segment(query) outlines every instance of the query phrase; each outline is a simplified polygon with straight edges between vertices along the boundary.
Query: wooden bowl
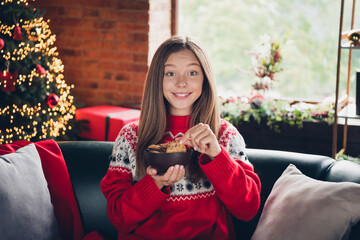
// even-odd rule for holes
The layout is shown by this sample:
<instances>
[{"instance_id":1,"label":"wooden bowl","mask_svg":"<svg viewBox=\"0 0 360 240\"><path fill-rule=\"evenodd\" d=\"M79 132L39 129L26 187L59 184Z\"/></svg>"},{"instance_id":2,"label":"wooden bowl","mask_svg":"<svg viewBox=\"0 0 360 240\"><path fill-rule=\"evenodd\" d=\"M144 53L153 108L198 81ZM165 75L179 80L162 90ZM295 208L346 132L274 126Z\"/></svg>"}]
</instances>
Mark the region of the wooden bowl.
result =
<instances>
[{"instance_id":1,"label":"wooden bowl","mask_svg":"<svg viewBox=\"0 0 360 240\"><path fill-rule=\"evenodd\" d=\"M186 152L166 153L155 153L151 152L147 149L145 152L145 159L149 165L157 170L159 175L161 175L165 173L170 166L175 166L176 164L185 166L186 167L192 159L193 151L193 150L188 148Z\"/></svg>"}]
</instances>

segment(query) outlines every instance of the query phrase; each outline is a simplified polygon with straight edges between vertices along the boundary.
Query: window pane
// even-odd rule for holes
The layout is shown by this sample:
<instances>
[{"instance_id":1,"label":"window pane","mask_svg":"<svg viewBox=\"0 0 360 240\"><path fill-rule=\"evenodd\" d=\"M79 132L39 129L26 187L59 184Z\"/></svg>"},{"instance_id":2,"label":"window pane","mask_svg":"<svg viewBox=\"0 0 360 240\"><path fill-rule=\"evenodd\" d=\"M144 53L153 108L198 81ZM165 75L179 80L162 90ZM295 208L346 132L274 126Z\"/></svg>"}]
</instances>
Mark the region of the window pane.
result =
<instances>
[{"instance_id":1,"label":"window pane","mask_svg":"<svg viewBox=\"0 0 360 240\"><path fill-rule=\"evenodd\" d=\"M261 35L268 34L274 40L282 40L287 33L290 40L286 46L282 45L283 65L284 71L277 73L276 77L279 81L274 84L273 90L283 97L302 98L313 100L320 100L330 96L334 96L336 80L337 49L338 39L340 8L340 0L331 1L327 0L226 0L219 1L199 0L179 0L179 15L178 34L183 35L190 35L199 39L206 47L211 57L215 69L219 94L223 96L230 95L248 95L251 89L252 77L238 72L236 68L250 72L251 62L251 57L244 52L253 49L259 42ZM346 81L347 59L348 50L343 50L342 81L340 94L345 89ZM352 75L355 76L355 68L360 68L360 60L359 50L353 52L353 68ZM347 4L344 21L344 30L348 29L351 16L350 8L351 4ZM354 23L359 27L359 22Z\"/></svg>"}]
</instances>

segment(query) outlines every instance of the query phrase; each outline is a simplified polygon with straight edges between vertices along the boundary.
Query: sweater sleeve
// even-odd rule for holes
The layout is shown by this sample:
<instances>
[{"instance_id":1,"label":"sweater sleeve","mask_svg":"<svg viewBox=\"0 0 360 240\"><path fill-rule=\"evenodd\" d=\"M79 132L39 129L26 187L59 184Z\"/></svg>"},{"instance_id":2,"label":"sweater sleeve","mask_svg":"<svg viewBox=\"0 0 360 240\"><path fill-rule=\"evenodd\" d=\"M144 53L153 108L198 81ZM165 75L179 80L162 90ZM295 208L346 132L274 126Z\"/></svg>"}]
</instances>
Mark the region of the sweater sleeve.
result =
<instances>
[{"instance_id":1,"label":"sweater sleeve","mask_svg":"<svg viewBox=\"0 0 360 240\"><path fill-rule=\"evenodd\" d=\"M168 197L168 195L161 191L156 185L151 176L147 175L134 184L131 163L135 161L135 159L130 159L135 155L127 152L132 150L126 138L126 135L121 132L114 145L113 153L109 168L105 176L102 180L100 185L101 189L107 200L107 212L110 220L115 227L119 232L120 235L124 235L136 229L141 223L152 215Z\"/></svg>"},{"instance_id":2,"label":"sweater sleeve","mask_svg":"<svg viewBox=\"0 0 360 240\"><path fill-rule=\"evenodd\" d=\"M245 221L251 220L256 214L260 205L260 196L261 184L257 175L254 171L253 167L247 159L245 152L245 144L243 139L239 132L230 124L226 133L224 133L226 137L225 137L220 140L221 150L220 154L214 159L211 162L206 155L201 155L199 161L202 169L212 184L218 196L223 203L235 217Z\"/></svg>"}]
</instances>

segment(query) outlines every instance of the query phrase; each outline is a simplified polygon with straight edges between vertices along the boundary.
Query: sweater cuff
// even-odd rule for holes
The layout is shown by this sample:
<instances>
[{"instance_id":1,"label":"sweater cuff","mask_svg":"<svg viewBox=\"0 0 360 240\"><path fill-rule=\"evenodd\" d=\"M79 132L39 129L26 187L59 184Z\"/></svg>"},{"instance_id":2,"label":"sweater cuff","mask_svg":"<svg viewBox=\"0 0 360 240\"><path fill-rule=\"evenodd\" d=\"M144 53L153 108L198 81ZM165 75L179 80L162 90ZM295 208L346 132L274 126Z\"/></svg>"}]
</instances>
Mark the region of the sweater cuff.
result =
<instances>
[{"instance_id":1,"label":"sweater cuff","mask_svg":"<svg viewBox=\"0 0 360 240\"><path fill-rule=\"evenodd\" d=\"M148 204L150 204L148 203L154 204L158 203L159 205L168 198L169 194L166 194L159 189L150 175L145 175L140 181L135 184L134 183L135 190L138 194L139 198L144 202Z\"/></svg>"},{"instance_id":2,"label":"sweater cuff","mask_svg":"<svg viewBox=\"0 0 360 240\"><path fill-rule=\"evenodd\" d=\"M199 159L200 165L204 165L209 163L213 160L205 154L202 153L199 157Z\"/></svg>"},{"instance_id":3,"label":"sweater cuff","mask_svg":"<svg viewBox=\"0 0 360 240\"><path fill-rule=\"evenodd\" d=\"M234 171L239 165L233 160L225 149L221 146L221 151L219 155L211 161L206 164L209 158L205 155L204 156L200 156L200 165L205 174L209 179L210 180L212 180L216 182L220 182L227 181L231 175L233 175Z\"/></svg>"}]
</instances>

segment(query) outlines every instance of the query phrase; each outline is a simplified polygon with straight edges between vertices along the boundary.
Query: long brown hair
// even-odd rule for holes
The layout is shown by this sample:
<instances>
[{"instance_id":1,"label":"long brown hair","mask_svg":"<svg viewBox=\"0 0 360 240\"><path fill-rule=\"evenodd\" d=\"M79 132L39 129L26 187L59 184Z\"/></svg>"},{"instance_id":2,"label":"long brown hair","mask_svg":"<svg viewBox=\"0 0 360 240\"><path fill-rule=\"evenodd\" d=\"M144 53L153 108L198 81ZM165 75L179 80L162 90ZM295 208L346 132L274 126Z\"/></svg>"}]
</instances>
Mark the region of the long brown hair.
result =
<instances>
[{"instance_id":1,"label":"long brown hair","mask_svg":"<svg viewBox=\"0 0 360 240\"><path fill-rule=\"evenodd\" d=\"M209 125L213 132L218 135L220 124L220 118L218 106L218 99L215 86L215 77L212 69L210 60L206 52L199 42L192 38L188 37L179 37L175 36L168 39L159 46L152 60L148 71L142 98L141 111L138 133L138 141L136 149L136 175L142 177L146 175L147 164L144 158L144 152L149 145L159 143L163 137L166 128L167 102L163 94L163 81L165 64L169 56L173 53L186 49L191 50L197 58L202 68L204 75L203 87L201 96L197 99L193 106L191 116L191 127L201 122ZM189 171L191 175L197 175L190 178L197 179L201 175L197 166L198 170Z\"/></svg>"}]
</instances>

